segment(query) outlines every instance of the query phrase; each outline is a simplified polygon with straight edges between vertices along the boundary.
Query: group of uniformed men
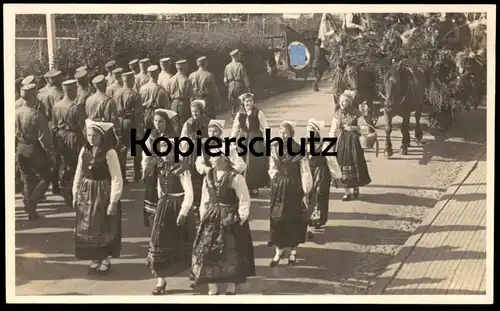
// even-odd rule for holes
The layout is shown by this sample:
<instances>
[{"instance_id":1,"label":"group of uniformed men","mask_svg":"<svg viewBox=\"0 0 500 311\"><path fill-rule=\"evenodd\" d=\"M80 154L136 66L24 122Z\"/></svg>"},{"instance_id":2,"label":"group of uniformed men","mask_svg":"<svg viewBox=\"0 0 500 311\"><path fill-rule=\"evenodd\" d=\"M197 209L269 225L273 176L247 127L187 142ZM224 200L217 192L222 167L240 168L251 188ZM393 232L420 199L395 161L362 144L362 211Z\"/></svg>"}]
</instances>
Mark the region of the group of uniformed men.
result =
<instances>
[{"instance_id":1,"label":"group of uniformed men","mask_svg":"<svg viewBox=\"0 0 500 311\"><path fill-rule=\"evenodd\" d=\"M63 81L61 70L52 70L43 75L46 85L37 91L36 77L32 75L16 80L15 126L16 138L16 174L20 174L23 185L23 204L29 220L35 220L39 217L35 208L52 183L52 194L62 196L68 205L72 204L71 188L80 150L86 139L84 135L85 119L114 123L116 135L119 140L118 151L125 183L125 168L126 156L131 144L131 129L137 129L139 134L146 129L154 129L154 111L159 108L173 110L178 114L173 121L179 132L183 125L191 116L190 102L195 99L203 99L205 103L205 114L211 118L215 118L216 110L220 108L221 103L214 75L207 70L207 58L203 56L197 59L198 70L187 76L187 60L175 61L176 74L169 73L169 68L174 64L172 58L162 58L159 62L159 66L152 64L149 58L135 59L128 63L130 71L125 72L113 59L105 64L106 75L96 75L91 81L86 66L79 67L74 75L74 79ZM238 96L250 90L249 78L243 65L239 62L240 52L234 49L230 54L232 61L225 67L224 82L228 89L228 96L234 116L239 108ZM141 178L141 154L139 150L134 158L134 179L138 182Z\"/></svg>"}]
</instances>

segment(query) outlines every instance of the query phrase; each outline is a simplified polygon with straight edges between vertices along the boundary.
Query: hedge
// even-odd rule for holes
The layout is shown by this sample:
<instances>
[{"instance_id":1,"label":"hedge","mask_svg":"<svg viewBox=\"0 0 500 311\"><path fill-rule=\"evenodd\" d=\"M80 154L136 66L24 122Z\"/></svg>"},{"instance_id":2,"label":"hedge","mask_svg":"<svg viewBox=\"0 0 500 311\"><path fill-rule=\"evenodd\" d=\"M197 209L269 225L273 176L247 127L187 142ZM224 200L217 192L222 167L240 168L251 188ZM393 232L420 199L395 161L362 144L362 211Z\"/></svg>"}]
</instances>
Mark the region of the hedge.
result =
<instances>
[{"instance_id":1,"label":"hedge","mask_svg":"<svg viewBox=\"0 0 500 311\"><path fill-rule=\"evenodd\" d=\"M231 60L229 54L231 50L238 48L242 53L242 62L245 66L253 86L258 87L260 80L255 78L266 71L265 62L269 56L268 41L258 34L253 34L246 30L219 33L194 31L189 29L172 30L168 29L168 23L160 22L137 22L123 15L118 19L109 19L105 21L95 21L78 25L78 40L71 41L67 40L60 42L55 57L55 68L62 71L65 76L69 78L79 66L86 65L93 69L92 75L104 72L103 64L112 59L116 60L119 66L127 70L129 60L147 57L154 63L158 64L159 59L166 57L171 57L175 60L184 59L188 60L188 73L196 70L196 59L203 55L207 57L209 62L209 69L216 77L221 95L225 97L225 88L222 82L224 68ZM48 65L36 62L24 70L19 69L17 73L21 75L32 74L41 75Z\"/></svg>"}]
</instances>

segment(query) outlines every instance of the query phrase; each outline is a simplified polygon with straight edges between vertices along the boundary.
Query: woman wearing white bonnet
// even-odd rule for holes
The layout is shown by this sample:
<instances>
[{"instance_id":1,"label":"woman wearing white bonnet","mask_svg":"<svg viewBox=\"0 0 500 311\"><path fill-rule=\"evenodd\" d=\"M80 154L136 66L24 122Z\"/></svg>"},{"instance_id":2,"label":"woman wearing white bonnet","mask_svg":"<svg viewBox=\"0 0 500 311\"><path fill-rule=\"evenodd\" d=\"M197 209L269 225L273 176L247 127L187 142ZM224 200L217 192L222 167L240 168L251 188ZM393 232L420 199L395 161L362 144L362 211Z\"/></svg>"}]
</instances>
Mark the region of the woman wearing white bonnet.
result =
<instances>
[{"instance_id":1,"label":"woman wearing white bonnet","mask_svg":"<svg viewBox=\"0 0 500 311\"><path fill-rule=\"evenodd\" d=\"M313 228L317 229L325 225L328 219L329 204L330 186L333 179L335 183L335 179L341 177L341 173L335 156L328 156L322 155L323 151L333 152L335 149L331 148L328 150L330 143L322 140L321 131L326 123L312 118L308 122L306 128L308 133L313 133L314 137L320 140L314 143L314 155L308 147L307 154L313 180L313 185L311 191L308 196L309 221L308 232L308 237L310 240L313 236Z\"/></svg>"},{"instance_id":2,"label":"woman wearing white bonnet","mask_svg":"<svg viewBox=\"0 0 500 311\"><path fill-rule=\"evenodd\" d=\"M297 249L300 244L305 243L307 228L307 212L306 199L312 188L312 177L307 157L300 155L301 146L293 138L295 134L295 123L290 121L283 121L280 126L280 133L281 137L284 142L283 153L280 154L281 149L277 142L271 143L271 154L269 158L269 169L268 173L271 180L270 209L270 239L267 246L275 246L275 254L269 265L271 268L277 266L284 255L284 249L290 249L288 265L292 266L296 263Z\"/></svg>"},{"instance_id":3,"label":"woman wearing white bonnet","mask_svg":"<svg viewBox=\"0 0 500 311\"><path fill-rule=\"evenodd\" d=\"M355 107L352 104L355 94L353 91L347 90L339 97L340 109L334 115L329 136L338 138L337 143L337 158L342 174L340 181L345 188L345 194L341 200L346 201L352 200L353 195L356 199L359 195L359 188L363 186L368 185L371 181L363 151L359 139L360 135L359 131L358 120L363 114ZM353 189L352 194L350 189Z\"/></svg>"},{"instance_id":4,"label":"woman wearing white bonnet","mask_svg":"<svg viewBox=\"0 0 500 311\"><path fill-rule=\"evenodd\" d=\"M113 123L99 122L86 119L86 134L88 142L81 150L79 156L73 184L73 205L76 210L75 243L75 257L81 260L91 260L89 273L107 274L111 268L111 263L108 257L119 257L121 249L121 212L120 199L122 194L123 184L120 165L117 153L108 139L111 135L106 135L113 129Z\"/></svg>"},{"instance_id":5,"label":"woman wearing white bonnet","mask_svg":"<svg viewBox=\"0 0 500 311\"><path fill-rule=\"evenodd\" d=\"M166 155L159 155L144 169L153 171L151 175L156 177L158 197L153 218L151 222L151 235L149 243L149 250L146 262L157 281L156 287L152 291L152 295L163 295L166 291L168 277L172 277L188 269L190 265L192 247L195 234L195 222L191 211L194 195L189 168L182 159L176 161L174 153L174 139L170 138L158 147L160 152L166 152L170 143L170 152Z\"/></svg>"},{"instance_id":6,"label":"woman wearing white bonnet","mask_svg":"<svg viewBox=\"0 0 500 311\"><path fill-rule=\"evenodd\" d=\"M246 93L240 96L242 104L242 108L238 111L234 120L231 137L235 137L237 141L241 138L245 138L244 142L247 148L250 141L255 138L259 138L263 141L257 141L253 144L253 148L256 153L265 152L265 144L263 140L265 137L265 132L269 127L264 112L255 106L254 95L251 93ZM260 156L256 156L248 151L244 157L247 167L245 174L246 181L250 191L251 196L257 196L259 192L259 188L267 186L269 180L266 172L268 165L266 157Z\"/></svg>"}]
</instances>

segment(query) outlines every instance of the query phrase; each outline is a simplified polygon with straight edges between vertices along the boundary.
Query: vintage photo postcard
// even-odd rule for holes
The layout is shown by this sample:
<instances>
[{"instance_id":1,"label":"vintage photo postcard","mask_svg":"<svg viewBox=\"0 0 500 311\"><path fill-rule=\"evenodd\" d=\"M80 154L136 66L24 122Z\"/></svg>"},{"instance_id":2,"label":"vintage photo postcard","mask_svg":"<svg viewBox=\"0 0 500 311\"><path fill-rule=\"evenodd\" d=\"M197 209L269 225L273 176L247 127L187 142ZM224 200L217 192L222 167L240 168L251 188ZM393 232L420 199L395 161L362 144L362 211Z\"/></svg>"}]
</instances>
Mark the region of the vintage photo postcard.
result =
<instances>
[{"instance_id":1,"label":"vintage photo postcard","mask_svg":"<svg viewBox=\"0 0 500 311\"><path fill-rule=\"evenodd\" d=\"M390 303L489 304L493 302L494 116L496 9L494 5L444 5L176 4L5 4L4 8L5 122L6 295L8 303L221 303Z\"/></svg>"}]
</instances>

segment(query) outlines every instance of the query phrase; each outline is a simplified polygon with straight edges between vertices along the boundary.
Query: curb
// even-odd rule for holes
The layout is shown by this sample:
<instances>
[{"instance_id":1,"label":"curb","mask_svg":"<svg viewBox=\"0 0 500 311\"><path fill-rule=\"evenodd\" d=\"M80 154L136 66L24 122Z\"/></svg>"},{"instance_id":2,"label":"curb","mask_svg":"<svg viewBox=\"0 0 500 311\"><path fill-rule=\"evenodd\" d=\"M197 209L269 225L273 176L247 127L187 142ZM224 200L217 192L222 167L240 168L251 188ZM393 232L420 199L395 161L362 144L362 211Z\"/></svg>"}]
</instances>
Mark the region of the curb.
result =
<instances>
[{"instance_id":1,"label":"curb","mask_svg":"<svg viewBox=\"0 0 500 311\"><path fill-rule=\"evenodd\" d=\"M406 260L433 222L444 208L452 199L460 187L465 181L476 167L477 164L486 153L486 145L483 145L470 161L465 165L451 185L438 201L430 213L426 215L422 222L412 235L408 239L402 248L388 265L388 270L376 278L380 279L368 290L368 295L381 295L393 280L402 267Z\"/></svg>"}]
</instances>

